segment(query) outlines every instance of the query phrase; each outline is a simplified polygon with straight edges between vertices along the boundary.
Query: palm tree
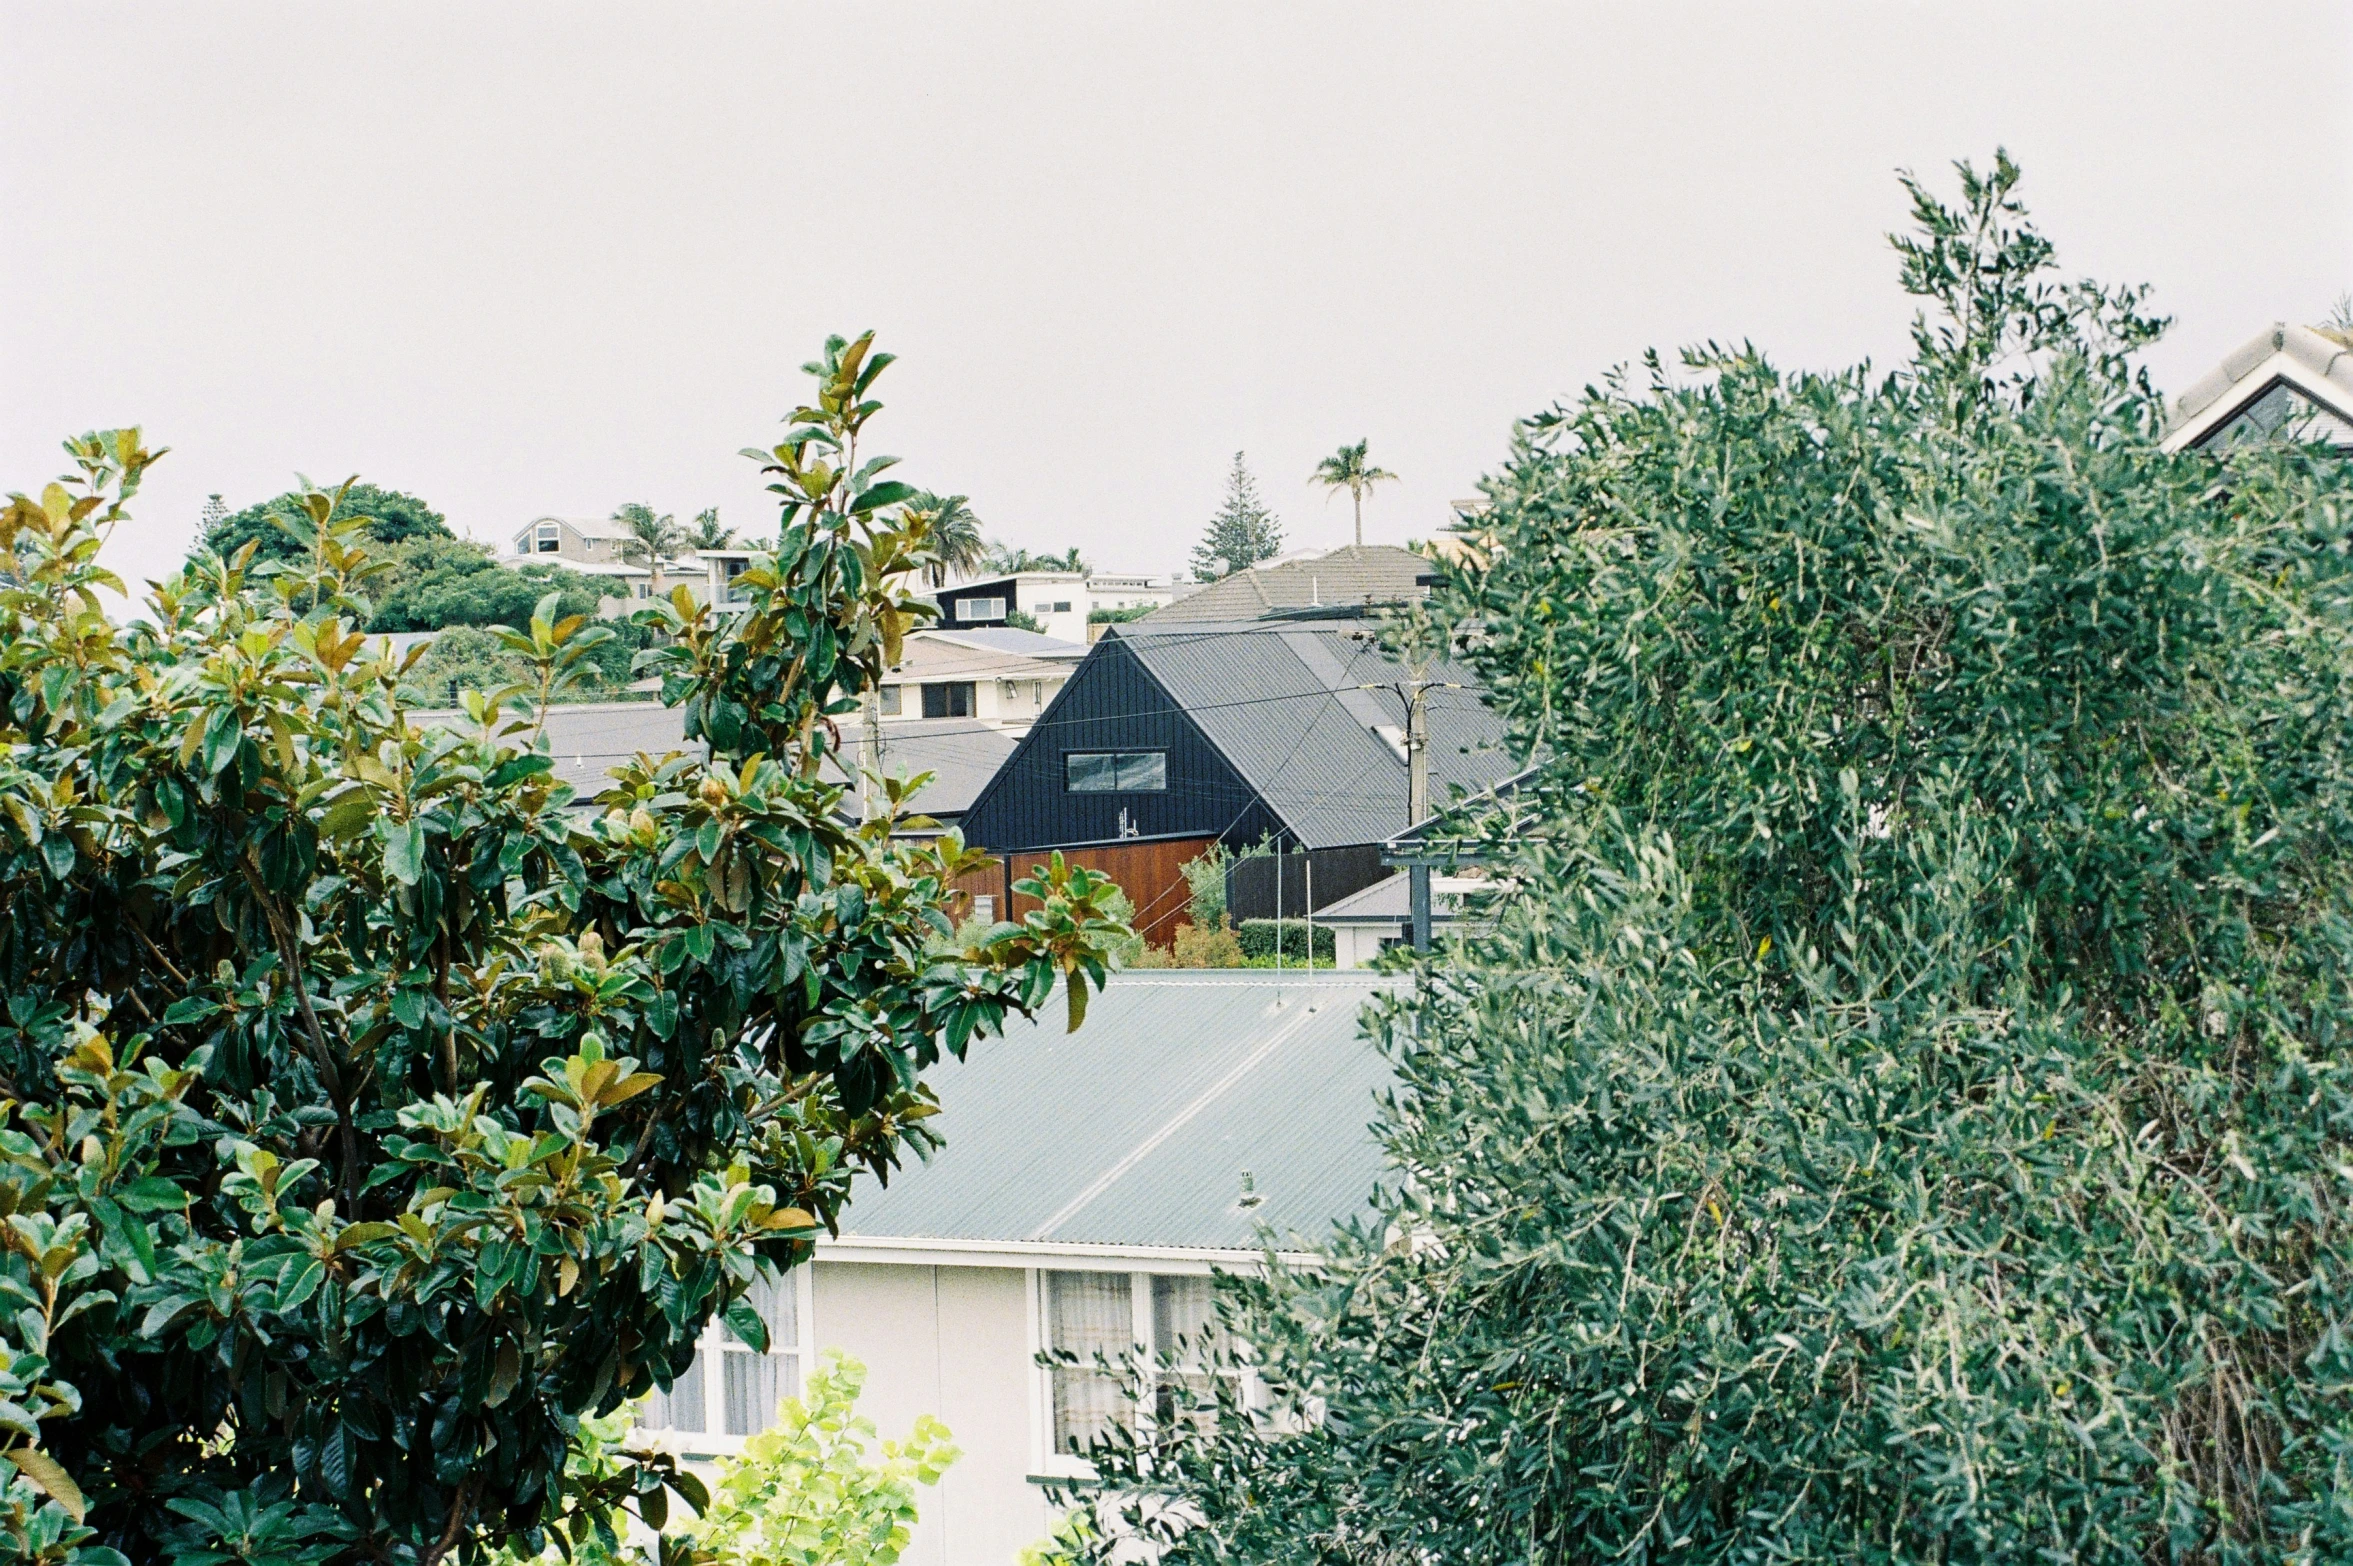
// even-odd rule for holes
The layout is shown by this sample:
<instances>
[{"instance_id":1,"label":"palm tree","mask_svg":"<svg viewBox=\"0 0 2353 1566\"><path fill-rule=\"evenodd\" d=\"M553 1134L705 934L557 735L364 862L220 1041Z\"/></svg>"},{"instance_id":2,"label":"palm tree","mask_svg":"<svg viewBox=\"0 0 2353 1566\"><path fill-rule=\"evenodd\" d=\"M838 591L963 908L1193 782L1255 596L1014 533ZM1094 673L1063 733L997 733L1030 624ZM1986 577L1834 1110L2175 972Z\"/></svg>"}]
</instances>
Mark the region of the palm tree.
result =
<instances>
[{"instance_id":1,"label":"palm tree","mask_svg":"<svg viewBox=\"0 0 2353 1566\"><path fill-rule=\"evenodd\" d=\"M949 574L966 574L985 565L989 549L981 531L981 523L963 495L941 496L921 491L904 503L910 513L928 513L931 517L931 541L933 558L924 569L933 588L944 586Z\"/></svg>"},{"instance_id":2,"label":"palm tree","mask_svg":"<svg viewBox=\"0 0 2353 1566\"><path fill-rule=\"evenodd\" d=\"M1344 445L1332 456L1323 459L1311 477L1311 482L1321 483L1334 493L1344 489L1351 495L1355 514L1355 545L1362 548L1362 502L1368 492L1378 483L1395 480L1398 475L1367 463L1368 440L1361 440L1352 446Z\"/></svg>"},{"instance_id":3,"label":"palm tree","mask_svg":"<svg viewBox=\"0 0 2353 1566\"><path fill-rule=\"evenodd\" d=\"M993 543L987 545L981 562L988 570L1010 574L1029 572L1068 572L1086 575L1091 573L1076 545L1061 554L1036 553L1024 548Z\"/></svg>"},{"instance_id":4,"label":"palm tree","mask_svg":"<svg viewBox=\"0 0 2353 1566\"><path fill-rule=\"evenodd\" d=\"M735 541L733 534L720 523L718 509L712 506L697 514L687 538L689 547L704 550L719 550L732 547Z\"/></svg>"},{"instance_id":5,"label":"palm tree","mask_svg":"<svg viewBox=\"0 0 2353 1566\"><path fill-rule=\"evenodd\" d=\"M671 514L658 514L642 503L630 502L618 507L611 520L621 524L627 535L621 547L621 559L632 564L644 563L649 567L651 596L662 597L664 563L687 548L687 537Z\"/></svg>"}]
</instances>

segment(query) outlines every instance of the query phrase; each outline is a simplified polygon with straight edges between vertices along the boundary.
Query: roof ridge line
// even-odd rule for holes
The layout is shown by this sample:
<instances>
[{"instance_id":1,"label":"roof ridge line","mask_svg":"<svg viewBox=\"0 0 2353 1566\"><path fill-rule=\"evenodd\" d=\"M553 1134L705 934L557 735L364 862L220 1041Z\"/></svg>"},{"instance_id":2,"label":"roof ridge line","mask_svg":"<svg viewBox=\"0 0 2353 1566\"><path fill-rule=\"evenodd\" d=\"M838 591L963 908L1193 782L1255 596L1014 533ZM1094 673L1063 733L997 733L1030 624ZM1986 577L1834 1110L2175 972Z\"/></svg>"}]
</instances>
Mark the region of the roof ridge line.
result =
<instances>
[{"instance_id":1,"label":"roof ridge line","mask_svg":"<svg viewBox=\"0 0 2353 1566\"><path fill-rule=\"evenodd\" d=\"M1192 1100L1028 1235L1031 1242L1044 1242L1054 1230L1074 1217L1255 1068L1305 1026L1318 1010L1311 1003Z\"/></svg>"}]
</instances>

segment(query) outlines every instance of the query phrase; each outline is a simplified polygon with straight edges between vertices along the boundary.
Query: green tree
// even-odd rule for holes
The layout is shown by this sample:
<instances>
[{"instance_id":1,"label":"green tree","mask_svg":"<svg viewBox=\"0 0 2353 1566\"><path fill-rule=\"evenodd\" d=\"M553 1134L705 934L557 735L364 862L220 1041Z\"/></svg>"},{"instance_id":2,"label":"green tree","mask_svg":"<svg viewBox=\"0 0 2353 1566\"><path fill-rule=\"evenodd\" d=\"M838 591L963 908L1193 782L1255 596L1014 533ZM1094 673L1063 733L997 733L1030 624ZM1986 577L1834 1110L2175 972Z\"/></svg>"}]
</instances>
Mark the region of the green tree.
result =
<instances>
[{"instance_id":1,"label":"green tree","mask_svg":"<svg viewBox=\"0 0 2353 1566\"><path fill-rule=\"evenodd\" d=\"M1362 504L1366 495L1379 483L1394 481L1398 475L1368 463L1369 440L1361 440L1353 446L1342 445L1334 455L1321 460L1310 481L1323 485L1334 494L1344 491L1351 495L1354 515L1354 543L1362 548Z\"/></svg>"},{"instance_id":2,"label":"green tree","mask_svg":"<svg viewBox=\"0 0 2353 1566\"><path fill-rule=\"evenodd\" d=\"M964 846L894 844L890 816L846 827L822 772L839 712L889 666L929 609L906 585L929 543L893 512L906 493L854 459L884 357L865 338L828 343L815 396L764 460L785 499L777 553L756 557L730 614L658 605L667 641L642 653L698 750L621 768L598 813L575 812L533 721L479 696L456 727L412 722L393 666L358 628L379 567L344 493L303 495L305 555L264 580L211 555L154 591L144 621L118 628L100 612L98 549L157 456L129 429L69 441L75 473L0 509L0 713L0 971L9 975L0 1064L11 1121L0 1138L8 1365L37 1401L0 1410L13 1481L0 1512L16 1555L113 1548L135 1560L440 1563L510 1540L534 1550L566 1512L577 1424L681 1373L711 1320L764 1347L748 1287L804 1261L861 1169L879 1172L933 1141L923 1069L1057 992L1075 1027L1121 928L1100 914L1104 878L1055 862L1023 886L1039 905L971 947L929 953ZM545 693L579 670L601 628L546 601L511 639ZM624 1487L649 1519L677 1477L652 1458L631 1463ZM71 1493L85 1498L94 1540L61 1545Z\"/></svg>"},{"instance_id":3,"label":"green tree","mask_svg":"<svg viewBox=\"0 0 2353 1566\"><path fill-rule=\"evenodd\" d=\"M689 548L687 533L670 514L659 514L643 503L629 502L617 508L611 520L622 524L628 535L621 547L621 556L626 562L648 566L652 596L662 598L664 565Z\"/></svg>"},{"instance_id":4,"label":"green tree","mask_svg":"<svg viewBox=\"0 0 2353 1566\"><path fill-rule=\"evenodd\" d=\"M2353 1558L2344 1455L2353 1449L2353 1248L2343 1127L2353 1123L2353 661L2353 474L2313 447L2166 453L2163 403L2132 359L2157 330L2134 291L2058 282L2003 156L1950 206L1916 183L1901 276L1922 303L1911 360L1893 373L1782 374L1752 350L1694 353L1527 422L1465 545L1433 602L1548 780L1483 830L1526 892L1494 897L1490 933L1444 955L1369 1020L1400 1074L1378 1129L1400 1178L1317 1261L1227 1293L1288 1436L1275 1440L1228 1389L1195 1427L1168 1420L1102 1455L1116 1528L1175 1535L1167 1560L2309 1562Z\"/></svg>"},{"instance_id":5,"label":"green tree","mask_svg":"<svg viewBox=\"0 0 2353 1566\"><path fill-rule=\"evenodd\" d=\"M437 630L453 626L517 625L527 620L537 602L552 590L561 594L562 614L594 615L605 599L627 597L627 587L607 579L588 576L551 561L531 561L518 566L503 566L485 547L467 540L424 538L397 545L388 552L390 568L366 586L371 608L366 628L381 632Z\"/></svg>"},{"instance_id":6,"label":"green tree","mask_svg":"<svg viewBox=\"0 0 2353 1566\"><path fill-rule=\"evenodd\" d=\"M710 507L697 514L687 531L686 538L687 547L705 550L719 550L734 547L734 535L721 523L717 507Z\"/></svg>"},{"instance_id":7,"label":"green tree","mask_svg":"<svg viewBox=\"0 0 2353 1566\"><path fill-rule=\"evenodd\" d=\"M199 538L199 547L228 559L250 542L261 560L288 561L309 553L309 545L287 530L288 523L299 529L312 525L303 504L304 495L313 492L307 478L300 487L212 522ZM425 539L455 539L443 516L413 495L356 482L339 491L338 509L331 521L351 517L366 518L365 537L380 546L393 546Z\"/></svg>"},{"instance_id":8,"label":"green tree","mask_svg":"<svg viewBox=\"0 0 2353 1566\"><path fill-rule=\"evenodd\" d=\"M1280 554L1282 544L1281 522L1260 501L1254 479L1245 465L1243 453L1237 452L1229 475L1226 497L1192 556L1193 574L1201 581L1215 581Z\"/></svg>"}]
</instances>

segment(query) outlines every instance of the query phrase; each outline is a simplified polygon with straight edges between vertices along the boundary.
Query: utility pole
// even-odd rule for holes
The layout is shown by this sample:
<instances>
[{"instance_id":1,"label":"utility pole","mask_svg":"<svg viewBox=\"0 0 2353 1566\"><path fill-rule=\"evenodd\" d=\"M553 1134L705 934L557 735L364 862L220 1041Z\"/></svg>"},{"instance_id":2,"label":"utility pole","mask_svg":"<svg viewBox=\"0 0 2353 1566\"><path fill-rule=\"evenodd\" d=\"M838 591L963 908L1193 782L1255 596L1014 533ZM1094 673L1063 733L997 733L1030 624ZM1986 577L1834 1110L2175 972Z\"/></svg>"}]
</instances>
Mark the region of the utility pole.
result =
<instances>
[{"instance_id":1,"label":"utility pole","mask_svg":"<svg viewBox=\"0 0 2353 1566\"><path fill-rule=\"evenodd\" d=\"M1431 687L1422 680L1418 668L1407 688L1407 754L1409 797L1409 830L1425 821L1428 815L1428 741L1424 698ZM1429 864L1418 861L1408 866L1412 940L1416 953L1427 953L1431 944L1431 898Z\"/></svg>"},{"instance_id":2,"label":"utility pole","mask_svg":"<svg viewBox=\"0 0 2353 1566\"><path fill-rule=\"evenodd\" d=\"M879 686L869 686L862 699L863 732L860 745L859 778L860 821L865 822L875 818L878 803L875 798L881 767Z\"/></svg>"}]
</instances>

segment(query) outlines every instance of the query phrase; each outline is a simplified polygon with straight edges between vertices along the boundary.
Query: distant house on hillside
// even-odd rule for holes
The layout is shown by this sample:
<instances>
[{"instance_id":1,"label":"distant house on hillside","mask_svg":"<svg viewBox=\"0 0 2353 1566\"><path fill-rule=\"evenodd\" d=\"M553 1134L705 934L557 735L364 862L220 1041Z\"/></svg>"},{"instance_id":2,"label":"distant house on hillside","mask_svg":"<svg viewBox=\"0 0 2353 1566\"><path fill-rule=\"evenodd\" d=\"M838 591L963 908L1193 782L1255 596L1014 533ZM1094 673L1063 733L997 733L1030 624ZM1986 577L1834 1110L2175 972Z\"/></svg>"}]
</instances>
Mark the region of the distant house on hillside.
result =
<instances>
[{"instance_id":1,"label":"distant house on hillside","mask_svg":"<svg viewBox=\"0 0 2353 1566\"><path fill-rule=\"evenodd\" d=\"M924 1501L904 1562L919 1566L1009 1563L1055 1521L1043 1481L1087 1475L1086 1445L1132 1415L1114 1380L1091 1368L1095 1355L1174 1353L1212 1327L1211 1273L1258 1267L1263 1233L1297 1253L1325 1239L1337 1221L1366 1213L1385 1166L1368 1126L1392 1073L1357 1025L1364 1004L1400 980L1363 974L1282 977L1255 971L1115 974L1077 1034L1065 1034L1058 994L1039 1015L926 1074L941 1098L947 1145L927 1163L902 1169L886 1187L860 1176L838 1238L820 1238L815 1261L759 1295L772 1348L758 1357L715 1326L693 1368L651 1406L644 1424L655 1442L689 1457L729 1454L769 1421L777 1397L800 1390L817 1353L839 1347L869 1366L861 1413L894 1432L925 1412L942 1418L965 1454ZM1039 1354L1071 1354L1078 1365L1042 1368Z\"/></svg>"},{"instance_id":2,"label":"distant house on hillside","mask_svg":"<svg viewBox=\"0 0 2353 1566\"><path fill-rule=\"evenodd\" d=\"M2323 441L2353 455L2353 342L2341 333L2278 323L2240 348L2176 399L2166 443L2167 449L2216 448L2276 437Z\"/></svg>"},{"instance_id":3,"label":"distant house on hillside","mask_svg":"<svg viewBox=\"0 0 2353 1566\"><path fill-rule=\"evenodd\" d=\"M513 533L509 549L496 557L509 567L549 561L585 575L614 580L627 589L628 598L606 600L599 612L608 617L626 615L651 595L651 573L646 565L623 559L623 547L631 537L619 523L608 519L546 517L537 518ZM690 553L664 563L664 591L683 581L699 600L706 594L706 564Z\"/></svg>"},{"instance_id":4,"label":"distant house on hillside","mask_svg":"<svg viewBox=\"0 0 2353 1566\"><path fill-rule=\"evenodd\" d=\"M1351 609L1357 611L1410 602L1425 596L1438 568L1428 557L1390 545L1347 546L1320 554L1297 556L1233 573L1146 617L1159 628L1179 623L1232 623L1290 611Z\"/></svg>"},{"instance_id":5,"label":"distant house on hillside","mask_svg":"<svg viewBox=\"0 0 2353 1566\"><path fill-rule=\"evenodd\" d=\"M949 631L1008 626L1010 615L1017 612L1038 623L1044 634L1059 640L1086 644L1091 613L1165 605L1182 597L1190 588L1147 576L1053 571L1031 571L976 578L947 585L933 594L941 609L939 628Z\"/></svg>"},{"instance_id":6,"label":"distant house on hillside","mask_svg":"<svg viewBox=\"0 0 2353 1566\"><path fill-rule=\"evenodd\" d=\"M1039 717L1086 654L1086 646L1018 629L1000 627L922 630L907 636L902 661L885 676L877 694L881 720L885 730L922 720L968 719L1018 737Z\"/></svg>"},{"instance_id":7,"label":"distant house on hillside","mask_svg":"<svg viewBox=\"0 0 2353 1566\"><path fill-rule=\"evenodd\" d=\"M1004 892L1033 859L1054 848L1112 874L1136 903L1138 924L1156 944L1167 942L1188 906L1180 867L1218 842L1236 848L1265 841L1279 852L1254 882L1237 875L1232 900L1236 918L1301 913L1346 897L1386 875L1378 845L1409 826L1403 670L1373 645L1367 621L1342 609L1232 623L1154 616L1109 629L962 820L968 840L1004 856ZM1516 770L1503 748L1503 724L1481 700L1471 671L1444 661L1425 670L1432 803L1484 788Z\"/></svg>"}]
</instances>

